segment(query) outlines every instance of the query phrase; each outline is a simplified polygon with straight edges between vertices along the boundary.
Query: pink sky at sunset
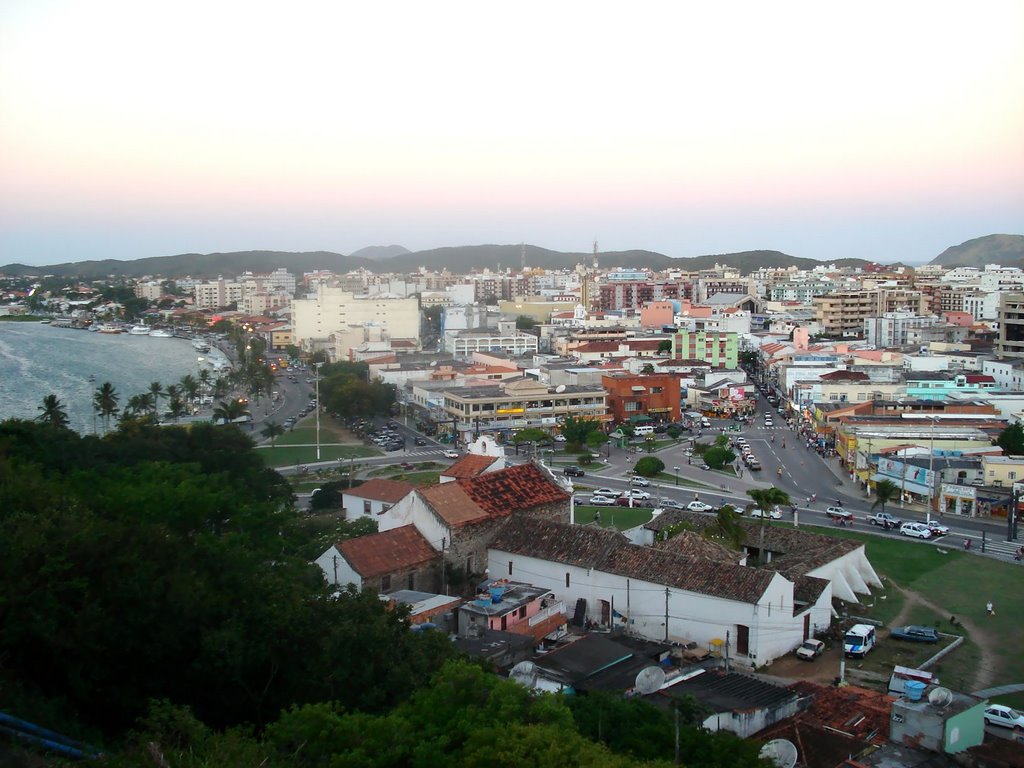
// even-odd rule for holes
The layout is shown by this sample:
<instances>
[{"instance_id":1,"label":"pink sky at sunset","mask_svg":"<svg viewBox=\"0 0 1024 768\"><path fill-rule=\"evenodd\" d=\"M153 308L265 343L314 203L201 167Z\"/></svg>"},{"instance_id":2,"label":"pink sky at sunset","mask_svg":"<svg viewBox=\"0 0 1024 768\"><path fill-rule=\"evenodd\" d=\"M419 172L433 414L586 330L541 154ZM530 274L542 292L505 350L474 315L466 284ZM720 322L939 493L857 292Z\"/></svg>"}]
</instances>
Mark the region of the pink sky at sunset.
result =
<instances>
[{"instance_id":1,"label":"pink sky at sunset","mask_svg":"<svg viewBox=\"0 0 1024 768\"><path fill-rule=\"evenodd\" d=\"M182 2L170 9L123 1L8 0L0 15L0 262L46 263L258 248L350 252L367 245L397 242L411 249L490 242L525 242L561 250L646 248L679 257L765 247L819 259L853 256L883 260L928 260L950 245L988 233L1024 233L1024 53L1017 41L1024 26L1024 5L1013 1L973 4L929 2L835 4L730 2L711 4L522 3L513 9L467 2L390 4Z\"/></svg>"}]
</instances>

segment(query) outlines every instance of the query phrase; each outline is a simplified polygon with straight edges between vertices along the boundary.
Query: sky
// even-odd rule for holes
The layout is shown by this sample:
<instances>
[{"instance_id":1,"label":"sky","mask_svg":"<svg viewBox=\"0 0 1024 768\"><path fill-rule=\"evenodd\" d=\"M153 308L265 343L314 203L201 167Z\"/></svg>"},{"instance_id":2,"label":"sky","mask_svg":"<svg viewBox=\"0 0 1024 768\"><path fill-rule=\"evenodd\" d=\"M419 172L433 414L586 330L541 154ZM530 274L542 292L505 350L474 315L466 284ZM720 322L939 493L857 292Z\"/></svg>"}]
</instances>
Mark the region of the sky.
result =
<instances>
[{"instance_id":1,"label":"sky","mask_svg":"<svg viewBox=\"0 0 1024 768\"><path fill-rule=\"evenodd\" d=\"M0 5L0 263L41 264L259 249L350 253L364 246L398 244L412 250L487 243L526 243L561 251L646 249L677 257L770 248L807 258L924 262L953 245L991 233L1024 234L1024 4L1020 0L859 2L574 2L401 2L180 0L173 5L123 0L5 0Z\"/></svg>"}]
</instances>

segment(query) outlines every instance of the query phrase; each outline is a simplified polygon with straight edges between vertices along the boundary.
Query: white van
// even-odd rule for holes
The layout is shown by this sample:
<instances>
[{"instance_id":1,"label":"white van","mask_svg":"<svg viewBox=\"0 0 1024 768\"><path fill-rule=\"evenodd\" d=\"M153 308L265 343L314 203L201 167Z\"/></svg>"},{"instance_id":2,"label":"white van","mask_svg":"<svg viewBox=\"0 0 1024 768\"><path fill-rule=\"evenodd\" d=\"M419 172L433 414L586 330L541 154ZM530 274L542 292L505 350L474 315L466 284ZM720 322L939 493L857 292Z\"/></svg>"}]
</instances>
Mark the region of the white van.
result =
<instances>
[{"instance_id":1,"label":"white van","mask_svg":"<svg viewBox=\"0 0 1024 768\"><path fill-rule=\"evenodd\" d=\"M710 428L711 424L707 417L702 417L701 420L701 426L704 428Z\"/></svg>"},{"instance_id":2,"label":"white van","mask_svg":"<svg viewBox=\"0 0 1024 768\"><path fill-rule=\"evenodd\" d=\"M638 426L634 428L634 435L639 437L648 436L654 434L654 427L650 425L644 425L642 426Z\"/></svg>"},{"instance_id":3,"label":"white van","mask_svg":"<svg viewBox=\"0 0 1024 768\"><path fill-rule=\"evenodd\" d=\"M867 624L856 624L846 631L844 638L844 654L849 657L863 658L875 646L876 640L876 632L875 627Z\"/></svg>"}]
</instances>

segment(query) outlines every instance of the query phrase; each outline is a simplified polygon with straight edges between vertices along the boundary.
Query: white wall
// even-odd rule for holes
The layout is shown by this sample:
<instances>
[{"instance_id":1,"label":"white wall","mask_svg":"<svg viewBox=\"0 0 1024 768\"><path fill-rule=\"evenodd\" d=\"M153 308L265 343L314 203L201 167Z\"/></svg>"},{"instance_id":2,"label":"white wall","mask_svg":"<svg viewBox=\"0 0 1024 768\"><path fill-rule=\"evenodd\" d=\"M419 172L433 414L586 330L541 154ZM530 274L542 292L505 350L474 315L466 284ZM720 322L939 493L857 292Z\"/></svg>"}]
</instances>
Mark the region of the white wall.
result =
<instances>
[{"instance_id":1,"label":"white wall","mask_svg":"<svg viewBox=\"0 0 1024 768\"><path fill-rule=\"evenodd\" d=\"M750 656L741 659L760 666L780 657L797 647L803 639L803 612L793 615L793 584L777 573L756 605L686 591L668 587L668 636L689 638L706 647L714 639L725 639L728 633L734 646L731 655L735 657L736 624L749 626ZM630 620L630 630L649 639L663 641L665 637L666 586L492 549L487 563L492 577L516 579L552 591L557 599L573 607L579 598L587 599L588 617L595 621L601 620L601 600L608 601L617 611ZM826 588L814 613L824 615L830 606L831 590ZM509 575L509 560L513 565Z\"/></svg>"},{"instance_id":2,"label":"white wall","mask_svg":"<svg viewBox=\"0 0 1024 768\"><path fill-rule=\"evenodd\" d=\"M323 571L324 577L328 584L344 586L350 583L361 589L363 584L360 575L353 570L345 559L341 555L335 546L332 546L319 557L315 562Z\"/></svg>"},{"instance_id":3,"label":"white wall","mask_svg":"<svg viewBox=\"0 0 1024 768\"><path fill-rule=\"evenodd\" d=\"M384 501L369 499L365 499L353 493L343 493L343 500L342 505L345 511L345 520L353 520L363 517L372 517L376 520L387 505ZM364 501L370 501L370 511L368 514L364 510ZM357 492L359 489L352 489Z\"/></svg>"},{"instance_id":4,"label":"white wall","mask_svg":"<svg viewBox=\"0 0 1024 768\"><path fill-rule=\"evenodd\" d=\"M377 518L379 533L410 524L414 525L419 532L435 550L442 551L442 540L448 547L451 542L451 533L448 527L437 517L418 493L414 491L408 495Z\"/></svg>"}]
</instances>

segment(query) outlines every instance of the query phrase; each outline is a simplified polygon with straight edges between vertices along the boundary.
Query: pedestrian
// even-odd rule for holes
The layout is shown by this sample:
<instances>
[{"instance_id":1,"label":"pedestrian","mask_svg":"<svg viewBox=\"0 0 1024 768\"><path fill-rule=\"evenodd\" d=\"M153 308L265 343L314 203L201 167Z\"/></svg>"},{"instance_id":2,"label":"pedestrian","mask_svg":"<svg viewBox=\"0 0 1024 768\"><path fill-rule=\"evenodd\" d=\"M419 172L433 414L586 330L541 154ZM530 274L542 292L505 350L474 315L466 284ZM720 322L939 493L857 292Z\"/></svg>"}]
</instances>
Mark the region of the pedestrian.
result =
<instances>
[{"instance_id":1,"label":"pedestrian","mask_svg":"<svg viewBox=\"0 0 1024 768\"><path fill-rule=\"evenodd\" d=\"M995 616L994 604L990 601L986 605L986 610L989 616Z\"/></svg>"}]
</instances>

